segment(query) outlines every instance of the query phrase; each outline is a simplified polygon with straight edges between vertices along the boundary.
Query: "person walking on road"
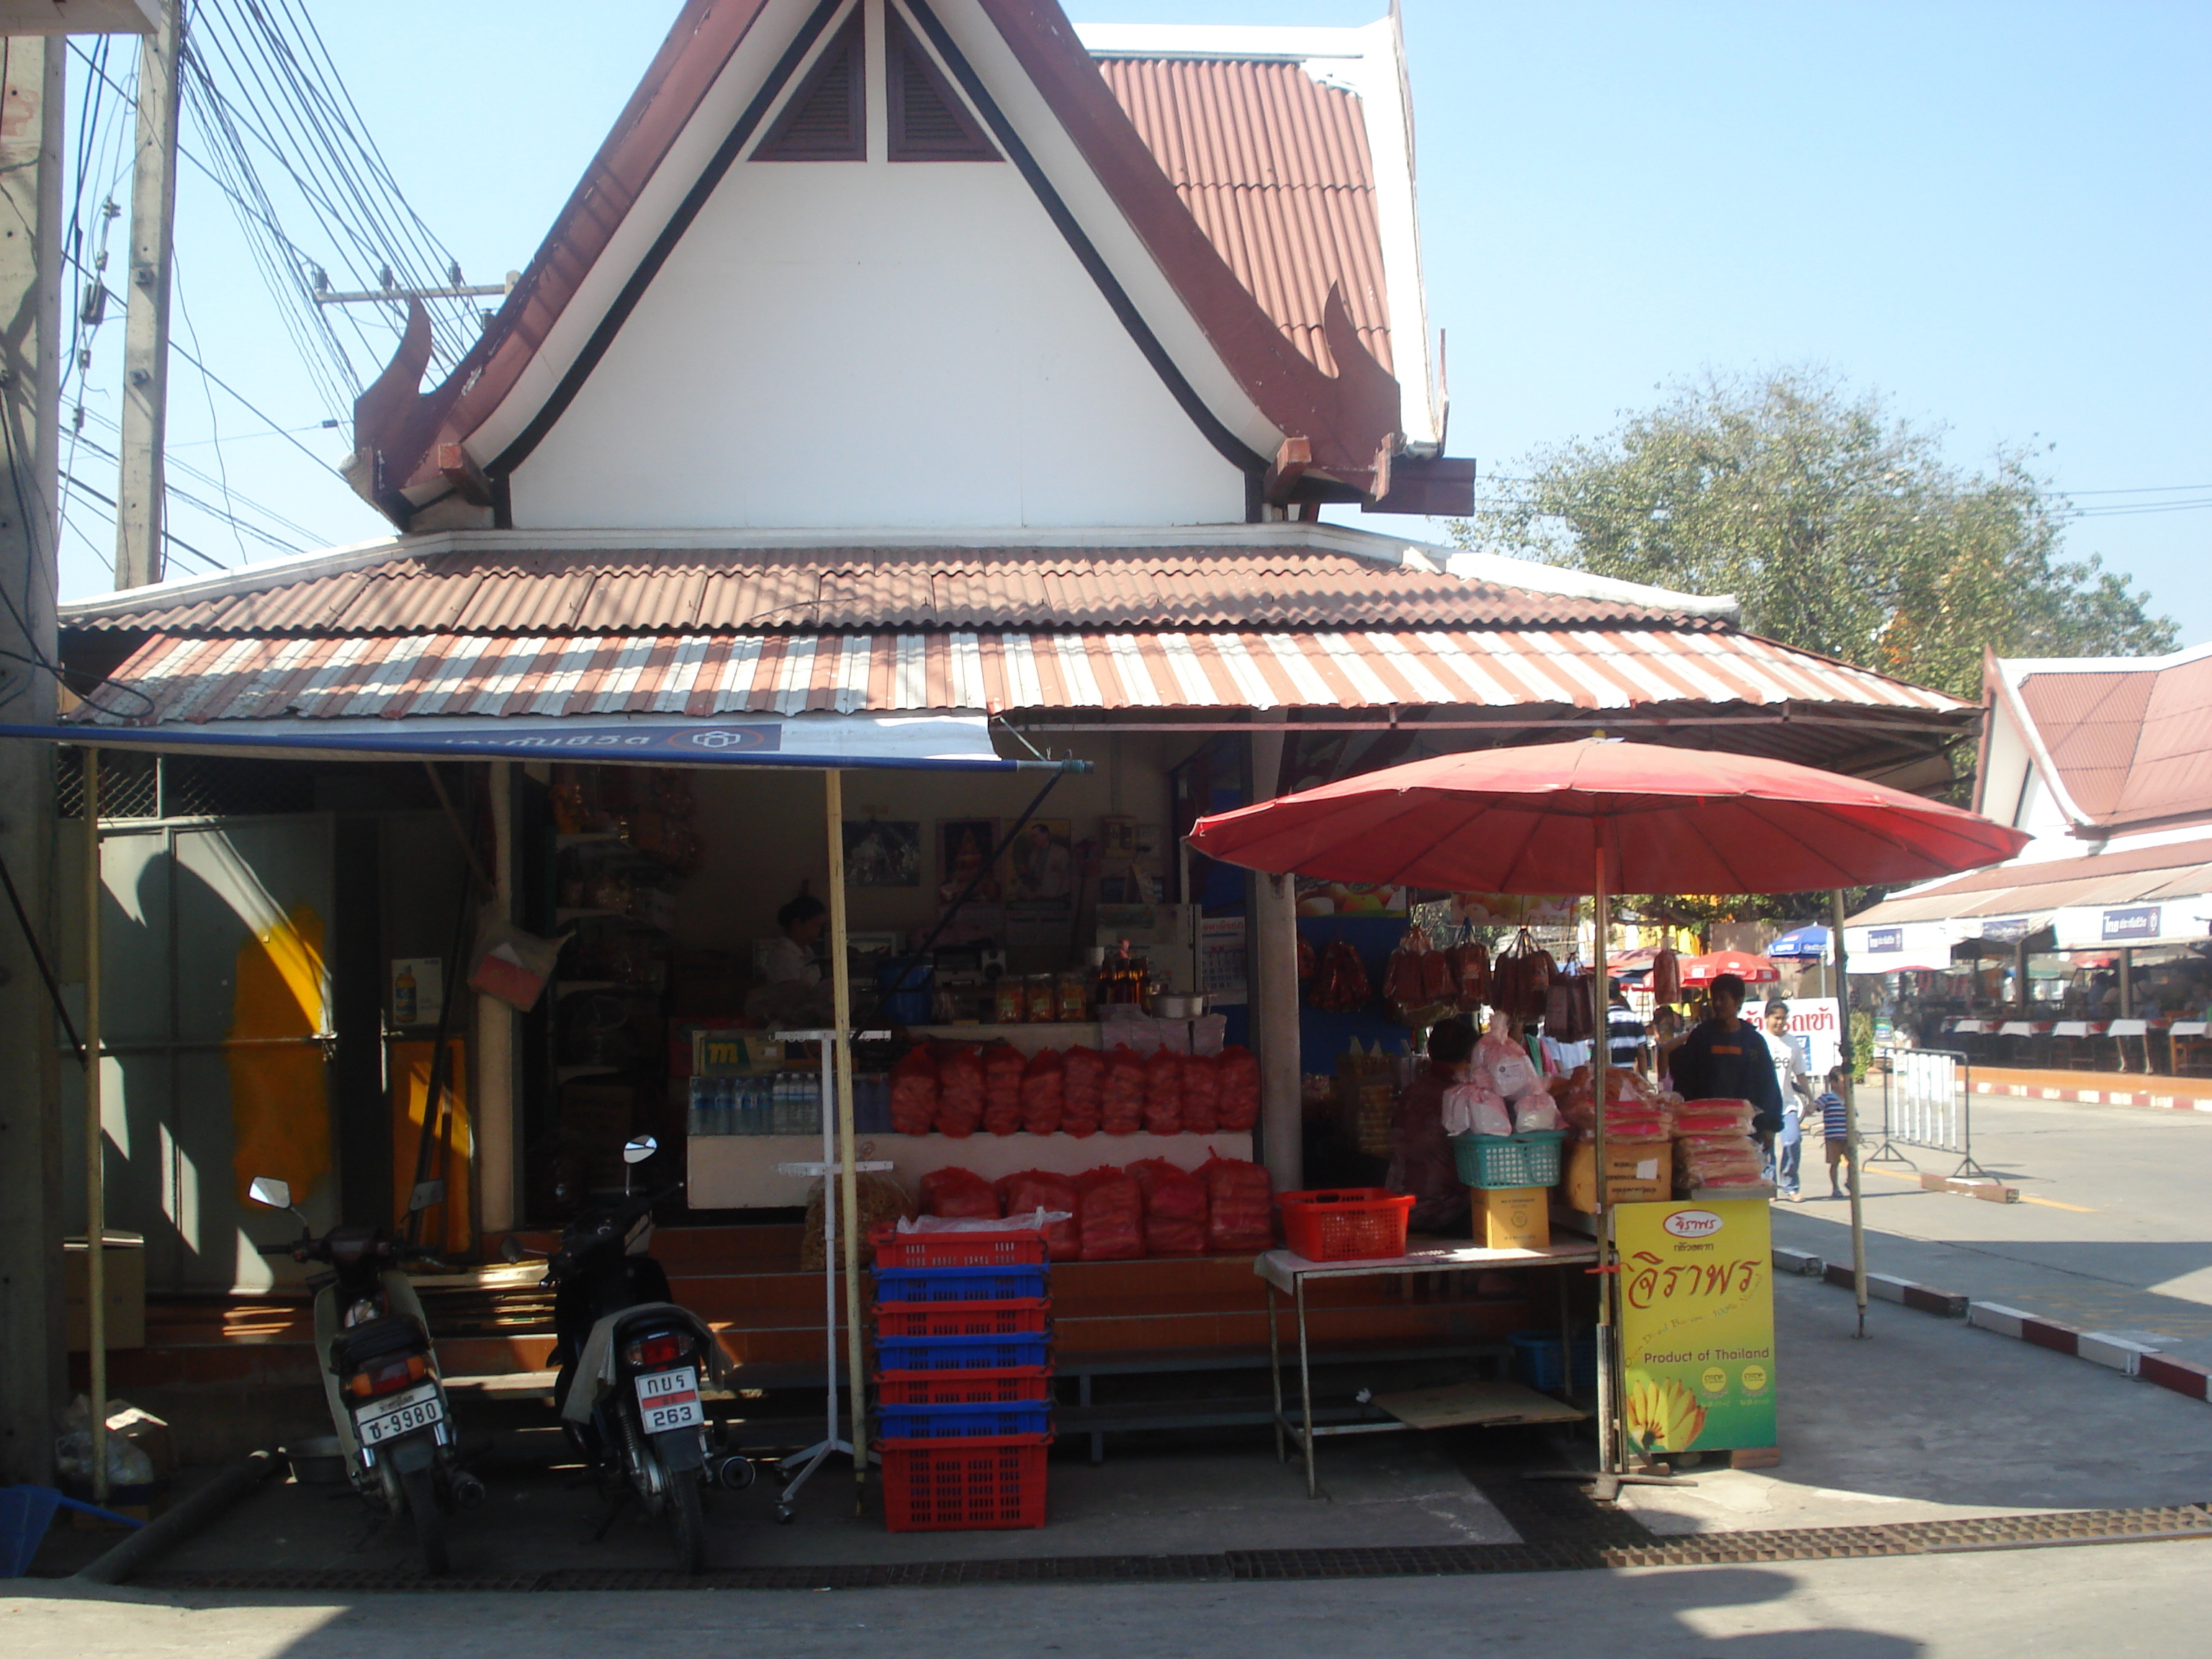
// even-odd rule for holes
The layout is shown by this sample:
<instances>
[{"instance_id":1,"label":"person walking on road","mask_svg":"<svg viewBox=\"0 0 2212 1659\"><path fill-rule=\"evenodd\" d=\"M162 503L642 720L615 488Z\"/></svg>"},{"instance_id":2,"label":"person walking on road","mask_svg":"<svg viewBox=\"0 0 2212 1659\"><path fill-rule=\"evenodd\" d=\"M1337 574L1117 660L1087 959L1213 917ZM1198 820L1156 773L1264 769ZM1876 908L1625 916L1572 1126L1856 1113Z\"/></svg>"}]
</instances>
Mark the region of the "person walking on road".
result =
<instances>
[{"instance_id":1,"label":"person walking on road","mask_svg":"<svg viewBox=\"0 0 2212 1659\"><path fill-rule=\"evenodd\" d=\"M1824 1091L1816 1101L1821 1115L1826 1164L1831 1182L1831 1199L1844 1199L1846 1195L1840 1182L1839 1169L1853 1161L1849 1141L1849 1111L1844 1091L1850 1085L1848 1068L1838 1065L1826 1074Z\"/></svg>"},{"instance_id":2,"label":"person walking on road","mask_svg":"<svg viewBox=\"0 0 2212 1659\"><path fill-rule=\"evenodd\" d=\"M1776 1138L1773 1158L1773 1176L1779 1196L1790 1201L1799 1201L1803 1112L1814 1102L1805 1063L1798 1048L1788 1035L1788 1003L1779 997L1771 999L1765 1006L1763 1036L1771 1054L1778 1091L1782 1103L1782 1123Z\"/></svg>"}]
</instances>

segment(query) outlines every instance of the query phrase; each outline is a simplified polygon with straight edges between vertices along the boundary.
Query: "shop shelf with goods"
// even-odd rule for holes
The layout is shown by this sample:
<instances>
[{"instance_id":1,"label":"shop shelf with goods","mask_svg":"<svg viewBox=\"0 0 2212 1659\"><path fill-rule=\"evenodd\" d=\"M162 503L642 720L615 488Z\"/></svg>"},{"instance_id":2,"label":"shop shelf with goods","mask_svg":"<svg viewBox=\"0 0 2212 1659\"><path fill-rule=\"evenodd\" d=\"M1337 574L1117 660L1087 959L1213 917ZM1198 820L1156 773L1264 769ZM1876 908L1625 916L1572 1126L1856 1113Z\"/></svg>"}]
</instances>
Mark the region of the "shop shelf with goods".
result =
<instances>
[{"instance_id":1,"label":"shop shelf with goods","mask_svg":"<svg viewBox=\"0 0 2212 1659\"><path fill-rule=\"evenodd\" d=\"M588 1186L619 1183L616 1150L633 1133L653 1133L667 1146L683 1143L682 1107L667 1097L666 1036L675 885L696 853L683 827L684 786L653 774L609 781L613 769L556 768L544 902L549 933L564 940L545 1000L544 1065L554 1085L556 1129L586 1164Z\"/></svg>"},{"instance_id":2,"label":"shop shelf with goods","mask_svg":"<svg viewBox=\"0 0 2212 1659\"><path fill-rule=\"evenodd\" d=\"M1049 1261L1038 1231L1012 1227L932 1233L878 1228L872 1236L878 1446L883 1459L886 1528L892 1531L992 1529L1043 1525L1047 1449L1054 1431Z\"/></svg>"}]
</instances>

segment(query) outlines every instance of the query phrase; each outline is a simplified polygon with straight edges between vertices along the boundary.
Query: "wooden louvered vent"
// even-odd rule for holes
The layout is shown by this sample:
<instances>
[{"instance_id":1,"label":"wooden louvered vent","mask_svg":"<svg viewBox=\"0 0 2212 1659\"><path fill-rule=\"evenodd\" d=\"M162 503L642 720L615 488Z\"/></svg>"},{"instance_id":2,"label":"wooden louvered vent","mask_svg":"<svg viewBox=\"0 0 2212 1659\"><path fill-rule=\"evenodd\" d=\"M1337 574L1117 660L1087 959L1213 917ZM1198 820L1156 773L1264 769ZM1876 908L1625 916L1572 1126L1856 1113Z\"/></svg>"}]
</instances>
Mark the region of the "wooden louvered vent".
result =
<instances>
[{"instance_id":1,"label":"wooden louvered vent","mask_svg":"<svg viewBox=\"0 0 2212 1659\"><path fill-rule=\"evenodd\" d=\"M865 161L866 131L863 37L860 8L855 8L850 19L823 52L752 155L756 161Z\"/></svg>"},{"instance_id":2,"label":"wooden louvered vent","mask_svg":"<svg viewBox=\"0 0 2212 1659\"><path fill-rule=\"evenodd\" d=\"M895 161L997 161L1001 157L971 116L963 102L942 77L937 67L895 11L887 13L887 69L890 159Z\"/></svg>"}]
</instances>

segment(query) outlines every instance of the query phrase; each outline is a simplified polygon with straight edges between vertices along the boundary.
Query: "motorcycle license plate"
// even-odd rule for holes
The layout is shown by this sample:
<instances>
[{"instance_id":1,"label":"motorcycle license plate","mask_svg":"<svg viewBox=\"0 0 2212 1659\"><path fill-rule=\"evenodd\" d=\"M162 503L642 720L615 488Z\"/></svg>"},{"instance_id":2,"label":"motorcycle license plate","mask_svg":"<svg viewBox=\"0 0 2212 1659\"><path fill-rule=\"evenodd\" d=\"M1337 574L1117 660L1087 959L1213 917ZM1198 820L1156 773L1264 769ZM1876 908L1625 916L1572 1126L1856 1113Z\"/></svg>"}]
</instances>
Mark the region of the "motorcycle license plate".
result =
<instances>
[{"instance_id":1,"label":"motorcycle license plate","mask_svg":"<svg viewBox=\"0 0 2212 1659\"><path fill-rule=\"evenodd\" d=\"M365 1411L356 1417L356 1433L362 1444L374 1445L444 1420L446 1413L439 1387L434 1382L426 1382L378 1404L373 1411Z\"/></svg>"},{"instance_id":2,"label":"motorcycle license plate","mask_svg":"<svg viewBox=\"0 0 2212 1659\"><path fill-rule=\"evenodd\" d=\"M698 1425L703 1421L696 1368L685 1367L640 1375L635 1381L643 1427L648 1434Z\"/></svg>"}]
</instances>

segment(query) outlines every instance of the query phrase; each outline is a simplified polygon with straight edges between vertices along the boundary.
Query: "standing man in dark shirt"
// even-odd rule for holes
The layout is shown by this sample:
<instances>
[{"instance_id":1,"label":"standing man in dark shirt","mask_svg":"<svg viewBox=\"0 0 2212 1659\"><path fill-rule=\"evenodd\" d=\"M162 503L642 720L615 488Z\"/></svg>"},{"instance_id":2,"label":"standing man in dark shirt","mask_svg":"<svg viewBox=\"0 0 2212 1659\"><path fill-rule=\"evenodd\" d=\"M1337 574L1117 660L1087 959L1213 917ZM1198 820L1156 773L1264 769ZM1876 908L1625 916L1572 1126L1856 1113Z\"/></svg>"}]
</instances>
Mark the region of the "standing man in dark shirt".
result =
<instances>
[{"instance_id":1,"label":"standing man in dark shirt","mask_svg":"<svg viewBox=\"0 0 2212 1659\"><path fill-rule=\"evenodd\" d=\"M1769 1148L1782 1125L1783 1109L1771 1054L1761 1031L1737 1018L1745 994L1744 982L1737 975L1717 975L1708 989L1712 1016L1697 1026L1673 1054L1672 1073L1674 1088L1684 1098L1739 1098L1750 1101L1757 1110L1753 1126L1761 1145Z\"/></svg>"}]
</instances>

